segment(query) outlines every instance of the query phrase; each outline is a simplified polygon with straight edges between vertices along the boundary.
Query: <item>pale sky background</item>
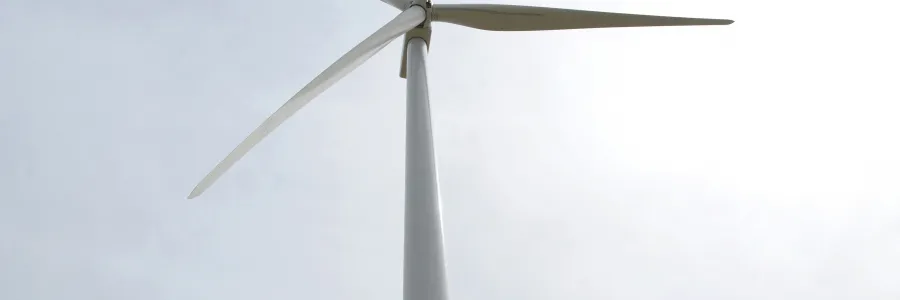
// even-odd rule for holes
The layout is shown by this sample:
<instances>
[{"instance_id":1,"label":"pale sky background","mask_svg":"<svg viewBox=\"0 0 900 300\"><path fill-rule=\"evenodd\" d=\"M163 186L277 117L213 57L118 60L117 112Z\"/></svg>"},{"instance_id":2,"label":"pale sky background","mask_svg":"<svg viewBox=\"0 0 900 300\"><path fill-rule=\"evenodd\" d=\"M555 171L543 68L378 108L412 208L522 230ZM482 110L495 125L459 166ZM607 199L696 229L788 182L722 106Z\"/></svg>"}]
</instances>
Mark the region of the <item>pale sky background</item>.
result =
<instances>
[{"instance_id":1,"label":"pale sky background","mask_svg":"<svg viewBox=\"0 0 900 300\"><path fill-rule=\"evenodd\" d=\"M450 299L900 299L900 96L897 92L897 5L894 1L592 0L458 0L462 3L507 3L622 12L735 19L735 25L723 27L613 29L539 33L495 33L436 23L429 62L434 122L443 197ZM398 77L401 42L394 43L310 104L248 155L202 197L188 201L185 196L206 173L269 114L329 64L397 13L377 0L308 1L258 0L112 1L0 0L0 299L401 299L404 104L405 82Z\"/></svg>"}]
</instances>

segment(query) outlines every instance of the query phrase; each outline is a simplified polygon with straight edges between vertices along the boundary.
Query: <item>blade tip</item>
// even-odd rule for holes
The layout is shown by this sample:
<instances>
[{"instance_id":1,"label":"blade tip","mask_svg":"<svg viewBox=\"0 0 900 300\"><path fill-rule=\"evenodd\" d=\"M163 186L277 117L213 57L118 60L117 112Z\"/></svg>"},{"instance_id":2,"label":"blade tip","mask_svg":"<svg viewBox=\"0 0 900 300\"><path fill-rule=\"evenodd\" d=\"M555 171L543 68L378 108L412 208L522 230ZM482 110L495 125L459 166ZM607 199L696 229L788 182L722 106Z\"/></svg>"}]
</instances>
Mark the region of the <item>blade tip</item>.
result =
<instances>
[{"instance_id":1,"label":"blade tip","mask_svg":"<svg viewBox=\"0 0 900 300\"><path fill-rule=\"evenodd\" d=\"M191 191L191 192L187 197L187 199L191 199L195 198L199 196L203 193L203 190L198 186L199 187L195 187L195 189Z\"/></svg>"}]
</instances>

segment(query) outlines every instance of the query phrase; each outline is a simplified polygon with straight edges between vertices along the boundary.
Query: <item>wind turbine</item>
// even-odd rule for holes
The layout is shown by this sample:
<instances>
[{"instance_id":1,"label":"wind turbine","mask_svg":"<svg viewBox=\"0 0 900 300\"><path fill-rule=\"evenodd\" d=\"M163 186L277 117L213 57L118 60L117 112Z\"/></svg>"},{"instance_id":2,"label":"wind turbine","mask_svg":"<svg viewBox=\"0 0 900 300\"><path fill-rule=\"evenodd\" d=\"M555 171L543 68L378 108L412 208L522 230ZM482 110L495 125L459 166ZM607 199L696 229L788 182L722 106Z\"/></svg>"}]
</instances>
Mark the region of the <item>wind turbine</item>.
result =
<instances>
[{"instance_id":1,"label":"wind turbine","mask_svg":"<svg viewBox=\"0 0 900 300\"><path fill-rule=\"evenodd\" d=\"M406 164L404 259L403 291L405 300L447 300L443 247L443 238L438 180L433 147L426 65L425 57L431 36L431 23L435 21L492 31L535 31L594 28L711 25L727 25L734 22L730 20L672 17L575 10L527 6L484 4L432 4L431 0L381 0L402 12L341 57L285 103L258 127L225 158L197 185L187 198L198 197L248 151L303 106L400 36L405 34L400 76L407 79Z\"/></svg>"}]
</instances>

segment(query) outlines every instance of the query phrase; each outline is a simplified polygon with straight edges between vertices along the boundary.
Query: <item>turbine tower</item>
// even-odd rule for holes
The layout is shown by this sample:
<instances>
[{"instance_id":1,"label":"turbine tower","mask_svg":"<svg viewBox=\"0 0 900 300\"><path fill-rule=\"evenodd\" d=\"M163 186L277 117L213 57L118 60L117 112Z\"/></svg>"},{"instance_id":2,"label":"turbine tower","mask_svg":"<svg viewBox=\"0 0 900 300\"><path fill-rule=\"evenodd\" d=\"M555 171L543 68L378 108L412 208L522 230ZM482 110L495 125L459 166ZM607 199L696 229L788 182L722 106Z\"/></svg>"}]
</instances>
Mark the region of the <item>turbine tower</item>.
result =
<instances>
[{"instance_id":1,"label":"turbine tower","mask_svg":"<svg viewBox=\"0 0 900 300\"><path fill-rule=\"evenodd\" d=\"M396 17L341 57L296 94L270 116L213 169L195 188L187 198L193 198L200 195L237 161L266 136L306 104L401 35L405 35L400 75L407 80L404 264L403 291L404 300L444 300L448 299L443 249L443 239L438 178L432 136L426 58L432 31L431 22L444 22L478 29L496 31L536 31L595 28L710 25L727 25L734 22L730 20L672 17L589 11L527 6L484 4L434 4L429 0L381 0L401 11Z\"/></svg>"}]
</instances>

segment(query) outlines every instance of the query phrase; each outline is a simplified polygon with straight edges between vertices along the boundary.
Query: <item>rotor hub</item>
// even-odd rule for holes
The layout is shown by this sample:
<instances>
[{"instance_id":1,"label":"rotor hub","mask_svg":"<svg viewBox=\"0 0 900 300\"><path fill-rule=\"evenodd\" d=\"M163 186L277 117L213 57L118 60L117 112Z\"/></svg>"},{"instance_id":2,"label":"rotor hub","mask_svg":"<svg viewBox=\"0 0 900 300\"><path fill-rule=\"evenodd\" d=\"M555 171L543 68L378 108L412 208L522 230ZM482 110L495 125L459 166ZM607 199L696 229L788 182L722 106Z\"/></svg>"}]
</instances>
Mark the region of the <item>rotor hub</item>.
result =
<instances>
[{"instance_id":1,"label":"rotor hub","mask_svg":"<svg viewBox=\"0 0 900 300\"><path fill-rule=\"evenodd\" d=\"M433 6L431 0L409 0L408 8L415 6L421 7L425 10L426 14L426 18L423 23L418 26L418 28L426 28L430 27L430 24L432 20L432 12Z\"/></svg>"}]
</instances>

